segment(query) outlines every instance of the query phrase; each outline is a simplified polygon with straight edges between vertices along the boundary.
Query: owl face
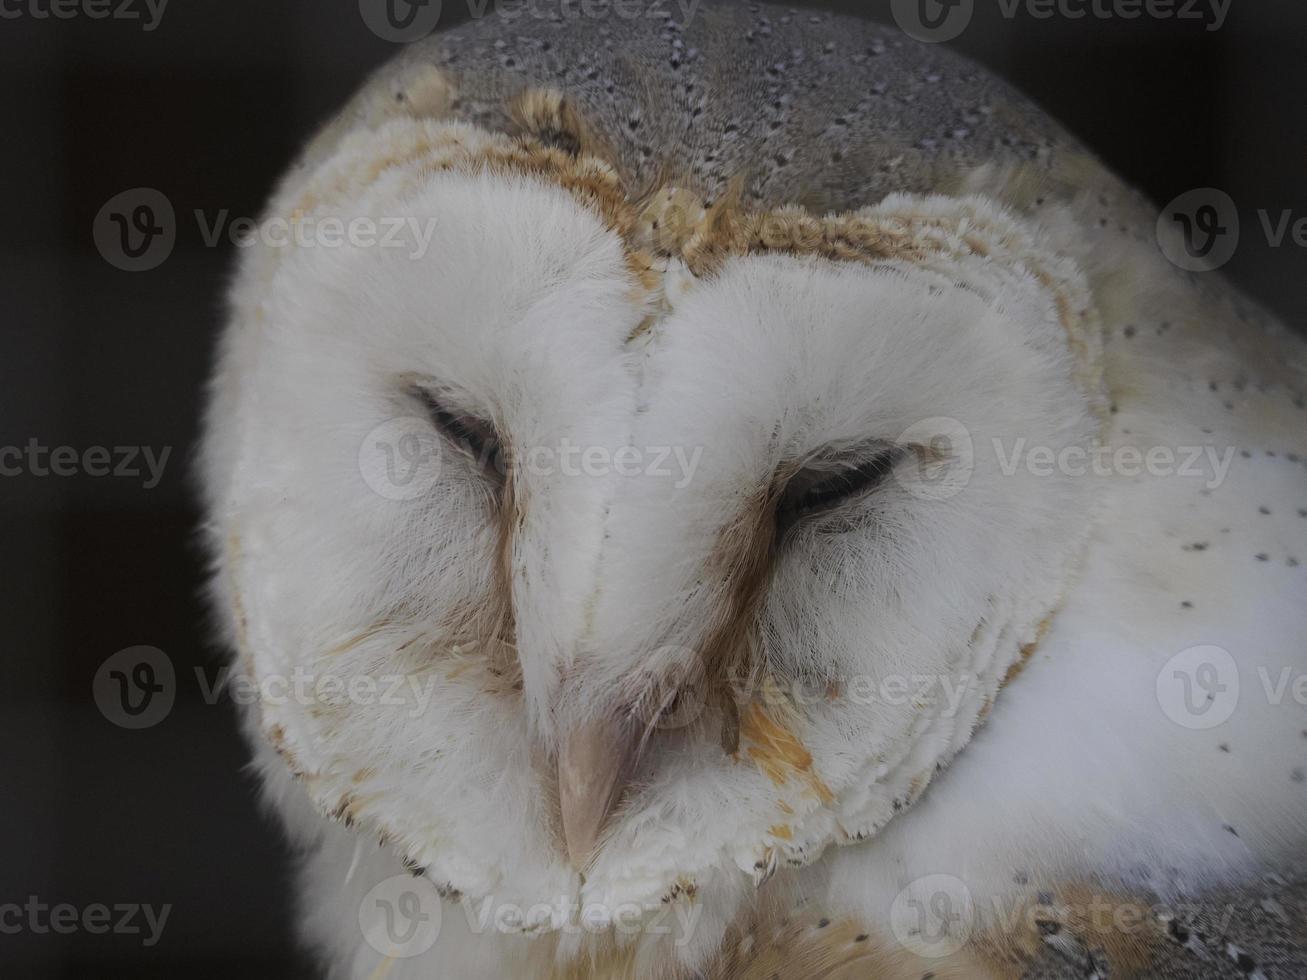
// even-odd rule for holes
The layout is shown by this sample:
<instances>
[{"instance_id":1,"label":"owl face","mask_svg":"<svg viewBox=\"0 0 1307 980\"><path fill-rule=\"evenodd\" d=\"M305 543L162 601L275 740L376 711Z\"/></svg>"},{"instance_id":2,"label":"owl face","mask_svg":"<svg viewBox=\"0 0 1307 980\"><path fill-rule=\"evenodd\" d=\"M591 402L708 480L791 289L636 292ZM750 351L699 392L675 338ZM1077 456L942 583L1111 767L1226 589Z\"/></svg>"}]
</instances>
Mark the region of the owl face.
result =
<instances>
[{"instance_id":1,"label":"owl face","mask_svg":"<svg viewBox=\"0 0 1307 980\"><path fill-rule=\"evenodd\" d=\"M382 837L451 892L531 904L570 895L605 910L696 895L728 907L776 869L814 860L828 844L864 840L915 798L966 739L1060 597L1093 504L1084 481L1004 466L1014 447L1088 445L1095 431L1092 351L1084 349L1082 289L1072 269L1042 263L1026 232L982 203L900 198L846 219L707 217L691 238L713 262L647 247L611 173L599 163L514 144L467 127L404 122L344 143L316 172L284 188L274 212L412 218L434 230L424 254L374 247L264 249L247 256L211 404L205 457L218 596L244 671L263 694L251 722L324 813ZM519 924L527 932L559 925L540 918Z\"/></svg>"}]
</instances>

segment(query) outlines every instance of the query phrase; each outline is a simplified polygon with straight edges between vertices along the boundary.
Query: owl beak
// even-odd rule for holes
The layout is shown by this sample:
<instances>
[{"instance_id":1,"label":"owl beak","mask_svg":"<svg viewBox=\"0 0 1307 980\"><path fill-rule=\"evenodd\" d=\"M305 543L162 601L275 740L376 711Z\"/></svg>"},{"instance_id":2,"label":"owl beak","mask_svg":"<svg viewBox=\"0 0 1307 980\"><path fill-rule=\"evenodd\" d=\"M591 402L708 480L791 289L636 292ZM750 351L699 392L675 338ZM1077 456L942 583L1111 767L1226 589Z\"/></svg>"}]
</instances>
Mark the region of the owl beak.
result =
<instances>
[{"instance_id":1,"label":"owl beak","mask_svg":"<svg viewBox=\"0 0 1307 980\"><path fill-rule=\"evenodd\" d=\"M637 739L632 738L620 722L606 720L587 723L565 737L559 752L558 769L561 815L564 837L570 863L580 873L590 864L599 837L631 774L635 761Z\"/></svg>"}]
</instances>

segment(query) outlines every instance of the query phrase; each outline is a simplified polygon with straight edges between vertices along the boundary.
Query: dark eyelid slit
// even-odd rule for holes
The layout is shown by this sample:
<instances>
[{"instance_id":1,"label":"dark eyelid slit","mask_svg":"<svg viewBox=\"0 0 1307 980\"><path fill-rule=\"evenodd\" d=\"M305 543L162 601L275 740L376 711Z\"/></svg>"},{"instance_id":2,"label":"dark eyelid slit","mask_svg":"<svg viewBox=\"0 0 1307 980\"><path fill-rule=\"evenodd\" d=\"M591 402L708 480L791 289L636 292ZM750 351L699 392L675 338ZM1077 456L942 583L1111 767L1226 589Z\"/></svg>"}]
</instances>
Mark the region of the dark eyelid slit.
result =
<instances>
[{"instance_id":1,"label":"dark eyelid slit","mask_svg":"<svg viewBox=\"0 0 1307 980\"><path fill-rule=\"evenodd\" d=\"M475 460L482 469L489 473L498 475L501 444L493 424L486 420L443 404L429 389L418 387L416 391L434 425L449 442Z\"/></svg>"},{"instance_id":2,"label":"dark eyelid slit","mask_svg":"<svg viewBox=\"0 0 1307 980\"><path fill-rule=\"evenodd\" d=\"M843 458L838 457L821 459L799 471L787 483L780 499L779 516L791 520L832 508L843 501L873 489L884 481L909 452L904 446L885 446L866 454Z\"/></svg>"}]
</instances>

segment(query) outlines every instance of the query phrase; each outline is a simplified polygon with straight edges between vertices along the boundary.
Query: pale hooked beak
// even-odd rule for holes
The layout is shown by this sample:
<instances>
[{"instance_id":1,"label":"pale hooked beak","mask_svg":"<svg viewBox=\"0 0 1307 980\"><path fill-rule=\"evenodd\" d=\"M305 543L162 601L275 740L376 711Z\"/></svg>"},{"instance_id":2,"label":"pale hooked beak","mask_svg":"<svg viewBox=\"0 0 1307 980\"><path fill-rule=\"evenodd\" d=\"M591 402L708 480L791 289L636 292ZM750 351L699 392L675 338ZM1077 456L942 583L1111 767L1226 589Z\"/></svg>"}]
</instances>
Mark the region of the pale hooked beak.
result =
<instances>
[{"instance_id":1,"label":"pale hooked beak","mask_svg":"<svg viewBox=\"0 0 1307 980\"><path fill-rule=\"evenodd\" d=\"M638 753L638 735L633 735L627 726L615 720L602 720L588 723L574 730L564 738L559 752L558 771L562 827L570 863L579 872L584 871L593 856L599 836L631 776Z\"/></svg>"}]
</instances>

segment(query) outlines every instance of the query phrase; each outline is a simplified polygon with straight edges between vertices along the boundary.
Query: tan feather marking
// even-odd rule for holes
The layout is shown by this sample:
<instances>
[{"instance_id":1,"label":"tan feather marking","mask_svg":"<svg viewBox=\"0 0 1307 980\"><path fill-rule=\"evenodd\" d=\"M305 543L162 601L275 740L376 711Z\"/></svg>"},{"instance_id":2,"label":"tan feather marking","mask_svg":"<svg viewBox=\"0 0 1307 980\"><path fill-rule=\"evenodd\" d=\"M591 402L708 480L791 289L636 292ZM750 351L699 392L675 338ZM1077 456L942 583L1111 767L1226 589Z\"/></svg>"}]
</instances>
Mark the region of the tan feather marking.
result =
<instances>
[{"instance_id":1,"label":"tan feather marking","mask_svg":"<svg viewBox=\"0 0 1307 980\"><path fill-rule=\"evenodd\" d=\"M1171 944L1163 924L1151 913L1152 901L1126 897L1087 883L1062 885L1051 892L1051 902L1027 901L1018 907L1016 916L1005 916L1008 925L989 929L975 938L970 946L995 970L1007 971L1009 976L1020 976L1031 963L1046 954L1051 942L1074 941L1100 959L1106 958L1111 977L1147 977L1152 966Z\"/></svg>"},{"instance_id":2,"label":"tan feather marking","mask_svg":"<svg viewBox=\"0 0 1307 980\"><path fill-rule=\"evenodd\" d=\"M611 164L616 158L587 122L574 103L559 90L551 88L527 88L509 101L508 113L519 135L532 137L544 144L574 155L595 157Z\"/></svg>"},{"instance_id":3,"label":"tan feather marking","mask_svg":"<svg viewBox=\"0 0 1307 980\"><path fill-rule=\"evenodd\" d=\"M774 489L767 488L745 504L738 517L721 531L709 564L714 579L724 583L724 590L715 619L700 644L699 667L708 702L717 704L722 717L722 743L728 754L736 754L740 735L739 714L736 693L739 689L749 690L758 665L755 659L757 610L769 587L773 566L776 525L774 514Z\"/></svg>"},{"instance_id":4,"label":"tan feather marking","mask_svg":"<svg viewBox=\"0 0 1307 980\"><path fill-rule=\"evenodd\" d=\"M494 135L488 143L472 149L465 145L457 129L415 119L404 128L388 131L387 147L346 170L317 175L300 190L297 200L284 212L309 214L334 202L349 199L361 187L369 185L388 172L399 168L421 177L444 171L468 174L526 175L557 183L597 216L623 240L628 265L642 291L654 289L659 279L651 255L631 245L636 215L613 167L596 155L575 155L545 144L534 136L508 137ZM389 127L404 125L390 120ZM633 298L643 300L643 292Z\"/></svg>"},{"instance_id":5,"label":"tan feather marking","mask_svg":"<svg viewBox=\"0 0 1307 980\"><path fill-rule=\"evenodd\" d=\"M714 980L893 980L918 980L931 974L937 980L1000 980L1003 975L964 949L950 956L928 959L914 955L898 943L874 934L852 918L833 922L810 912L783 920L780 925L752 922L742 929L731 929L719 960L706 974Z\"/></svg>"},{"instance_id":6,"label":"tan feather marking","mask_svg":"<svg viewBox=\"0 0 1307 980\"><path fill-rule=\"evenodd\" d=\"M742 720L742 736L755 743L745 752L776 785L783 785L795 774L810 770L812 763L812 756L789 730L773 721L762 706L755 702L747 707Z\"/></svg>"},{"instance_id":7,"label":"tan feather marking","mask_svg":"<svg viewBox=\"0 0 1307 980\"><path fill-rule=\"evenodd\" d=\"M1124 898L1089 885L1066 885L1057 890L1051 903L1025 902L1003 924L976 934L965 947L947 956L921 958L890 937L884 937L848 918L831 923L812 912L783 918L754 916L737 923L729 932L721 954L707 974L715 980L870 980L917 980L926 975L939 980L1018 980L1035 961L1049 953L1049 937L1065 934L1108 963L1111 977L1145 978L1170 945L1163 925L1149 912L1150 902Z\"/></svg>"},{"instance_id":8,"label":"tan feather marking","mask_svg":"<svg viewBox=\"0 0 1307 980\"><path fill-rule=\"evenodd\" d=\"M228 535L226 568L231 598L232 612L236 627L237 650L242 666L249 677L257 676L248 637L248 617L243 598L237 583L236 572L242 559L242 543L238 533L234 531Z\"/></svg>"},{"instance_id":9,"label":"tan feather marking","mask_svg":"<svg viewBox=\"0 0 1307 980\"><path fill-rule=\"evenodd\" d=\"M1025 668L1043 640L1050 627L1055 614L1055 610L1037 624L1035 638L1030 642L1023 644L1019 647L1019 656L1009 667L999 684L1000 688L1006 685L1018 676Z\"/></svg>"},{"instance_id":10,"label":"tan feather marking","mask_svg":"<svg viewBox=\"0 0 1307 980\"><path fill-rule=\"evenodd\" d=\"M371 624L356 634L334 644L323 652L323 657L330 658L337 657L351 650L357 646L395 627L395 623L386 618Z\"/></svg>"},{"instance_id":11,"label":"tan feather marking","mask_svg":"<svg viewBox=\"0 0 1307 980\"><path fill-rule=\"evenodd\" d=\"M482 623L482 628L490 627L488 632L481 634L507 638L515 635L515 618L512 596L514 572L514 547L516 539L526 525L526 497L520 493L514 475L510 472L504 486L498 514L497 531L497 547L494 563L494 583L490 602L493 608L487 611L489 622Z\"/></svg>"},{"instance_id":12,"label":"tan feather marking","mask_svg":"<svg viewBox=\"0 0 1307 980\"><path fill-rule=\"evenodd\" d=\"M286 745L286 735L284 727L279 724L274 724L262 732L264 737L283 761L294 778L298 780L303 778L304 772L295 756Z\"/></svg>"},{"instance_id":13,"label":"tan feather marking","mask_svg":"<svg viewBox=\"0 0 1307 980\"><path fill-rule=\"evenodd\" d=\"M761 703L754 701L748 705L742 717L741 736L752 743L745 753L776 786L784 786L793 779L807 784L811 794L823 804L831 804L835 796L813 769L813 757L794 733L783 723L776 720ZM764 685L764 693L774 693L776 697L767 697L768 703L778 704L783 697L771 682Z\"/></svg>"},{"instance_id":14,"label":"tan feather marking","mask_svg":"<svg viewBox=\"0 0 1307 980\"><path fill-rule=\"evenodd\" d=\"M700 196L684 188L663 185L644 201L638 216L635 231L636 241L651 252L661 255L680 256L688 243L709 215Z\"/></svg>"},{"instance_id":15,"label":"tan feather marking","mask_svg":"<svg viewBox=\"0 0 1307 980\"><path fill-rule=\"evenodd\" d=\"M860 260L893 258L918 259L925 256L927 244L906 224L867 219L854 214L818 218L795 206L783 207L769 212L751 213L736 211L729 200L724 199L711 210L700 231L687 242L684 253L687 264L696 275L706 275L716 270L725 259L733 255L780 251L798 255L811 254L838 260Z\"/></svg>"},{"instance_id":16,"label":"tan feather marking","mask_svg":"<svg viewBox=\"0 0 1307 980\"><path fill-rule=\"evenodd\" d=\"M558 940L546 938L534 952L538 964L535 969L522 975L540 977L544 980L638 980L645 980L637 974L636 963L638 944L629 944L621 948L609 938L602 937L579 958L559 963L555 953ZM662 975L668 980L681 980L680 972L670 968Z\"/></svg>"},{"instance_id":17,"label":"tan feather marking","mask_svg":"<svg viewBox=\"0 0 1307 980\"><path fill-rule=\"evenodd\" d=\"M341 823L348 828L354 827L358 821L363 810L373 803L386 797L384 793L361 795L346 793L339 800L334 808L327 814L330 819Z\"/></svg>"}]
</instances>

